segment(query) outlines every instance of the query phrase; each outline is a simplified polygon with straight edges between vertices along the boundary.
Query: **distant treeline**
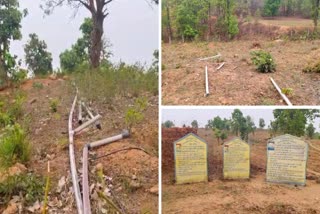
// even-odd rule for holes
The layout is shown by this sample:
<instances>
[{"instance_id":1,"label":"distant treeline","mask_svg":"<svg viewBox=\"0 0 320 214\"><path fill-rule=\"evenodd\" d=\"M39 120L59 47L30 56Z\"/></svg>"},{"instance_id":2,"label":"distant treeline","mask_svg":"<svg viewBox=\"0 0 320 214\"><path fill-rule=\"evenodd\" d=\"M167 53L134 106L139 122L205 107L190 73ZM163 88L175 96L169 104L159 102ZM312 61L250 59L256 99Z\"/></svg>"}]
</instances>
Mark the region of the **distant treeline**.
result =
<instances>
[{"instance_id":1,"label":"distant treeline","mask_svg":"<svg viewBox=\"0 0 320 214\"><path fill-rule=\"evenodd\" d=\"M304 18L313 18L316 27L319 14L319 0L162 0L162 37L165 42L170 42L173 40L189 41L195 39L205 39L207 40L212 37L216 37L224 39L233 39L239 32L239 23L248 22L252 20L256 21L262 17L267 18L289 16L294 16Z\"/></svg>"}]
</instances>

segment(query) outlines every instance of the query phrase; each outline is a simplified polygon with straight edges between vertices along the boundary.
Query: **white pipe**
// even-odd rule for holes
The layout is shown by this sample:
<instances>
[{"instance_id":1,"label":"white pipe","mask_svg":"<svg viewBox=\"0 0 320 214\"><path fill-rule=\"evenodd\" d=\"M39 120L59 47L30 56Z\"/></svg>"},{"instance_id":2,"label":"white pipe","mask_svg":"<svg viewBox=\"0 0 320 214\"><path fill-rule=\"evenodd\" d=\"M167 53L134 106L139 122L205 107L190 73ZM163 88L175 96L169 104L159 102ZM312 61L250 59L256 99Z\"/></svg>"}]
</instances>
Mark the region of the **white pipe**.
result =
<instances>
[{"instance_id":1,"label":"white pipe","mask_svg":"<svg viewBox=\"0 0 320 214\"><path fill-rule=\"evenodd\" d=\"M83 106L90 117L91 119L95 117L94 116L87 106L86 106L84 102L82 102L82 106ZM97 122L95 124L98 129L101 129L101 125L99 121L95 121Z\"/></svg>"},{"instance_id":2,"label":"white pipe","mask_svg":"<svg viewBox=\"0 0 320 214\"><path fill-rule=\"evenodd\" d=\"M93 118L91 120L87 121L80 126L75 129L74 132L77 133L78 133L85 128L91 124L95 122L101 118L102 116L98 114L99 115L97 115Z\"/></svg>"},{"instance_id":3,"label":"white pipe","mask_svg":"<svg viewBox=\"0 0 320 214\"><path fill-rule=\"evenodd\" d=\"M283 94L281 90L273 79L273 78L270 77L270 79L276 89L287 104L288 106L292 106L292 104L288 98L287 98L285 94Z\"/></svg>"},{"instance_id":4,"label":"white pipe","mask_svg":"<svg viewBox=\"0 0 320 214\"><path fill-rule=\"evenodd\" d=\"M209 57L203 58L199 58L198 60L202 61L210 59L214 59L220 57L221 55L219 52L217 55Z\"/></svg>"},{"instance_id":5,"label":"white pipe","mask_svg":"<svg viewBox=\"0 0 320 214\"><path fill-rule=\"evenodd\" d=\"M129 131L125 130L121 134L111 137L101 140L93 142L89 144L88 143L89 149L98 147L115 141L120 140L124 138L129 137Z\"/></svg>"},{"instance_id":6,"label":"white pipe","mask_svg":"<svg viewBox=\"0 0 320 214\"><path fill-rule=\"evenodd\" d=\"M68 124L69 136L69 152L70 164L72 180L74 193L75 195L76 203L78 214L83 214L83 208L82 199L80 191L80 189L78 181L78 176L76 168L75 156L74 151L74 147L73 140L74 132L72 129L72 123L73 115L77 99L77 94L76 94L70 111Z\"/></svg>"},{"instance_id":7,"label":"white pipe","mask_svg":"<svg viewBox=\"0 0 320 214\"><path fill-rule=\"evenodd\" d=\"M225 65L225 62L224 62L216 69L219 70Z\"/></svg>"},{"instance_id":8,"label":"white pipe","mask_svg":"<svg viewBox=\"0 0 320 214\"><path fill-rule=\"evenodd\" d=\"M205 83L206 91L205 96L208 96L209 94L209 90L208 75L208 70L206 65L205 70Z\"/></svg>"},{"instance_id":9,"label":"white pipe","mask_svg":"<svg viewBox=\"0 0 320 214\"><path fill-rule=\"evenodd\" d=\"M78 114L78 123L81 125L83 121L82 120L82 108L81 101L80 100L78 104L79 106L79 107L78 111L79 109Z\"/></svg>"}]
</instances>

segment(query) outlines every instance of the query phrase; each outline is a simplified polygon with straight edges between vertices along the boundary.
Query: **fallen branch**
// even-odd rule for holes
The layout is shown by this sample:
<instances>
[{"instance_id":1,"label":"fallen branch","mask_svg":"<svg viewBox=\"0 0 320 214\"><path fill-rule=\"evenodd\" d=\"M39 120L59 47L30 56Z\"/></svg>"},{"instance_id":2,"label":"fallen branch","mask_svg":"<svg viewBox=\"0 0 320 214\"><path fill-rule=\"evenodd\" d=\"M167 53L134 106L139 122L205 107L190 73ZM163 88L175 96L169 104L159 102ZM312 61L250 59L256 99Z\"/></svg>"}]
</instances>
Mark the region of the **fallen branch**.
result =
<instances>
[{"instance_id":1,"label":"fallen branch","mask_svg":"<svg viewBox=\"0 0 320 214\"><path fill-rule=\"evenodd\" d=\"M123 151L134 150L138 150L142 151L147 154L150 155L150 153L143 149L138 147L132 147L128 148L125 148L116 150L111 152L104 155L99 156L93 159L95 160L109 156Z\"/></svg>"},{"instance_id":2,"label":"fallen branch","mask_svg":"<svg viewBox=\"0 0 320 214\"><path fill-rule=\"evenodd\" d=\"M225 62L224 62L216 69L219 70L225 65Z\"/></svg>"},{"instance_id":3,"label":"fallen branch","mask_svg":"<svg viewBox=\"0 0 320 214\"><path fill-rule=\"evenodd\" d=\"M221 57L221 55L219 52L217 55L209 57L203 58L198 58L198 60L202 61L210 59L213 59Z\"/></svg>"},{"instance_id":4,"label":"fallen branch","mask_svg":"<svg viewBox=\"0 0 320 214\"><path fill-rule=\"evenodd\" d=\"M273 79L273 78L270 77L270 79L276 89L281 96L287 104L288 106L292 106L292 104L288 98L287 98L285 94L283 94L281 90Z\"/></svg>"},{"instance_id":5,"label":"fallen branch","mask_svg":"<svg viewBox=\"0 0 320 214\"><path fill-rule=\"evenodd\" d=\"M206 65L205 70L205 87L206 91L205 96L206 98L209 94L209 90L208 75L208 70Z\"/></svg>"}]
</instances>

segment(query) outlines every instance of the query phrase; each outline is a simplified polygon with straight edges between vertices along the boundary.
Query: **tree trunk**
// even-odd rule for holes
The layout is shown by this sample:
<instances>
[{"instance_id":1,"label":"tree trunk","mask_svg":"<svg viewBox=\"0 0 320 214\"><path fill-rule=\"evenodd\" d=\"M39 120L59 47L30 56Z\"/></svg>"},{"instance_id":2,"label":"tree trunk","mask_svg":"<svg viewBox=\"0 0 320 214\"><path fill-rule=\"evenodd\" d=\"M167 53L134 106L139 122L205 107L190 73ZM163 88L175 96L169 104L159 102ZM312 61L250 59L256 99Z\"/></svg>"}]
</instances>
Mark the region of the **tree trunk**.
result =
<instances>
[{"instance_id":1,"label":"tree trunk","mask_svg":"<svg viewBox=\"0 0 320 214\"><path fill-rule=\"evenodd\" d=\"M102 48L102 42L103 30L103 26L104 18L105 18L103 14L97 12L97 13L92 15L93 25L93 30L91 34L91 44L89 52L90 56L91 67L94 68L95 68L99 67L100 63L101 54Z\"/></svg>"},{"instance_id":2,"label":"tree trunk","mask_svg":"<svg viewBox=\"0 0 320 214\"><path fill-rule=\"evenodd\" d=\"M168 3L167 1L166 5L167 19L168 23L167 27L169 35L169 44L171 44L172 40L172 30L171 25L170 12Z\"/></svg>"}]
</instances>

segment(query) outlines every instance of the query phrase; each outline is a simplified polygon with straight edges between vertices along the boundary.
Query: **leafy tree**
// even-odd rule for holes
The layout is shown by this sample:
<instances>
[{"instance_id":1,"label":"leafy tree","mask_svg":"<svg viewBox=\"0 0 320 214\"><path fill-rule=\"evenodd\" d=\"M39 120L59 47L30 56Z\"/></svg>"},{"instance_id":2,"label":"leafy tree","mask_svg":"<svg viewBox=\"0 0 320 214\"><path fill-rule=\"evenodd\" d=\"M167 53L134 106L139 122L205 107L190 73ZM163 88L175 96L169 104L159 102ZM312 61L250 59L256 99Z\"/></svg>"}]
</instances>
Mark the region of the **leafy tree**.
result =
<instances>
[{"instance_id":1,"label":"leafy tree","mask_svg":"<svg viewBox=\"0 0 320 214\"><path fill-rule=\"evenodd\" d=\"M89 58L89 52L91 43L90 42L90 35L93 29L93 23L91 18L85 18L83 23L81 24L80 29L82 35L71 48L66 50L60 54L60 63L62 70L63 70L70 73L76 71L78 67L84 65L89 64L90 59ZM102 57L102 63L104 63L105 64L112 53L111 52L106 50L110 45L107 40L103 39L103 47L101 53Z\"/></svg>"},{"instance_id":2,"label":"leafy tree","mask_svg":"<svg viewBox=\"0 0 320 214\"><path fill-rule=\"evenodd\" d=\"M266 0L264 5L263 12L264 10L264 15L267 16L276 16L278 13L281 2L281 0Z\"/></svg>"},{"instance_id":3,"label":"leafy tree","mask_svg":"<svg viewBox=\"0 0 320 214\"><path fill-rule=\"evenodd\" d=\"M315 133L315 128L311 122L307 127L306 129L307 135L310 139L312 139Z\"/></svg>"},{"instance_id":4,"label":"leafy tree","mask_svg":"<svg viewBox=\"0 0 320 214\"><path fill-rule=\"evenodd\" d=\"M35 75L51 73L52 71L52 58L51 54L47 50L47 45L44 40L39 40L38 36L34 33L29 35L30 39L24 48L25 54L25 59L26 63L28 66L28 68L32 70Z\"/></svg>"},{"instance_id":5,"label":"leafy tree","mask_svg":"<svg viewBox=\"0 0 320 214\"><path fill-rule=\"evenodd\" d=\"M192 128L194 128L198 129L198 124L197 120L193 120L191 123Z\"/></svg>"},{"instance_id":6,"label":"leafy tree","mask_svg":"<svg viewBox=\"0 0 320 214\"><path fill-rule=\"evenodd\" d=\"M287 134L291 134L297 136L302 136L306 133L305 132L306 125L308 121L313 121L315 117L319 117L319 110L297 109L277 109L273 111L273 112L275 120L274 122L276 123L278 130L282 132Z\"/></svg>"},{"instance_id":7,"label":"leafy tree","mask_svg":"<svg viewBox=\"0 0 320 214\"><path fill-rule=\"evenodd\" d=\"M217 0L216 5L218 7L219 13L219 17L217 25L217 28L221 30L220 34L221 34L228 37L229 39L233 39L239 32L237 17L233 15L235 6L235 1L233 0Z\"/></svg>"},{"instance_id":8,"label":"leafy tree","mask_svg":"<svg viewBox=\"0 0 320 214\"><path fill-rule=\"evenodd\" d=\"M19 11L19 0L1 0L0 3L0 86L8 80L8 72L10 72L10 69L14 67L15 61L15 57L9 53L10 42L16 40L20 40L22 36L21 31L21 19L27 15L27 10Z\"/></svg>"},{"instance_id":9,"label":"leafy tree","mask_svg":"<svg viewBox=\"0 0 320 214\"><path fill-rule=\"evenodd\" d=\"M177 30L180 37L181 35L183 42L186 38L188 40L192 40L193 39L208 27L204 25L199 24L204 22L202 21L207 19L208 9L208 1L206 0L182 0L178 5L176 15Z\"/></svg>"},{"instance_id":10,"label":"leafy tree","mask_svg":"<svg viewBox=\"0 0 320 214\"><path fill-rule=\"evenodd\" d=\"M164 122L163 125L165 128L170 128L175 126L173 122L169 120L168 120Z\"/></svg>"},{"instance_id":11,"label":"leafy tree","mask_svg":"<svg viewBox=\"0 0 320 214\"><path fill-rule=\"evenodd\" d=\"M90 63L93 68L99 67L101 60L101 55L103 48L103 37L104 31L103 26L105 18L109 15L109 5L114 0L43 0L45 3L45 5L40 6L45 9L45 14L51 14L55 7L65 5L65 4L71 7L76 10L82 7L86 8L91 14L91 19L93 24L93 28L90 35L90 48L89 53ZM157 0L153 0L151 1L157 4L160 2Z\"/></svg>"},{"instance_id":12,"label":"leafy tree","mask_svg":"<svg viewBox=\"0 0 320 214\"><path fill-rule=\"evenodd\" d=\"M259 121L259 126L262 130L265 126L265 122L263 118L260 118Z\"/></svg>"}]
</instances>

